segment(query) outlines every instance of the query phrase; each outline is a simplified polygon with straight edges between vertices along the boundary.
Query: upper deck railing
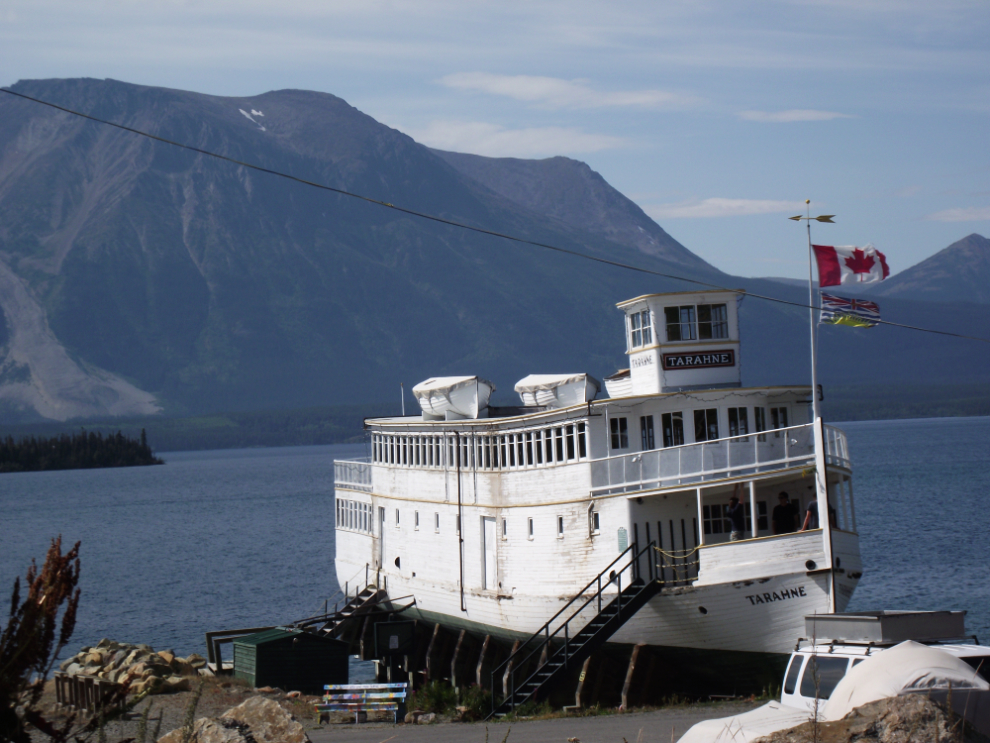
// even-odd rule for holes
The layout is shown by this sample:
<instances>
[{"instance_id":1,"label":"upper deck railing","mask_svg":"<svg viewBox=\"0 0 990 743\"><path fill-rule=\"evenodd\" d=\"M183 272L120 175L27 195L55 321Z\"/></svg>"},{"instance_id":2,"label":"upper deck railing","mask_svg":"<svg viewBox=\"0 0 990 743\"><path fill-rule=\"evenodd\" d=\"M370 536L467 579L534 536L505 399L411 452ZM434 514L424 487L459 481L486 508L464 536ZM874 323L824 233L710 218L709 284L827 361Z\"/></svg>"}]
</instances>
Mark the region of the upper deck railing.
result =
<instances>
[{"instance_id":1,"label":"upper deck railing","mask_svg":"<svg viewBox=\"0 0 990 743\"><path fill-rule=\"evenodd\" d=\"M610 494L688 485L711 480L756 475L789 468L814 465L814 436L812 423L705 442L610 457L591 461L592 495ZM392 465L371 462L369 457L348 460L335 460L334 465L334 487L367 492L373 489L373 467L388 467ZM826 462L830 465L850 468L846 436L841 430L825 425L824 432Z\"/></svg>"},{"instance_id":2,"label":"upper deck railing","mask_svg":"<svg viewBox=\"0 0 990 743\"><path fill-rule=\"evenodd\" d=\"M661 449L604 458L591 462L592 495L601 495L688 485L711 480L755 475L777 470L814 464L814 434L813 423L798 426ZM840 429L824 426L827 463L840 466L849 467L848 450L845 435Z\"/></svg>"},{"instance_id":3,"label":"upper deck railing","mask_svg":"<svg viewBox=\"0 0 990 743\"><path fill-rule=\"evenodd\" d=\"M351 460L334 460L334 487L368 492L372 492L372 466L370 462L370 456Z\"/></svg>"}]
</instances>

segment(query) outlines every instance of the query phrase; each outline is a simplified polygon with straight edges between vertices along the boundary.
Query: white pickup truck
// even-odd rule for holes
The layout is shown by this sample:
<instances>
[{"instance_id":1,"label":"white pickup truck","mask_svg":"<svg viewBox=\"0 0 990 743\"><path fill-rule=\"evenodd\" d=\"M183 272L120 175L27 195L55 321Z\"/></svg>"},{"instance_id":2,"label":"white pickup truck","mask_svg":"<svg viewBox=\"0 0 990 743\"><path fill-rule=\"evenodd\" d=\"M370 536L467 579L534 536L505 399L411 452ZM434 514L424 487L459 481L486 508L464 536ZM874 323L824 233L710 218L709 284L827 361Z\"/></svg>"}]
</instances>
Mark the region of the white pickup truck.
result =
<instances>
[{"instance_id":1,"label":"white pickup truck","mask_svg":"<svg viewBox=\"0 0 990 743\"><path fill-rule=\"evenodd\" d=\"M948 683L958 690L964 687L979 697L962 711L979 729L987 727L990 716L990 647L980 646L975 637L965 637L964 622L965 612L863 612L805 617L808 637L798 639L784 675L780 699L738 716L709 720L695 725L681 739L681 743L710 743L727 740L741 743L796 726L811 719L817 707L819 719L839 719L846 713L849 699L871 700L907 693L923 692L936 699L944 696ZM828 703L840 682L862 662L897 647L897 651L886 658L889 668L880 673L851 675L842 690L843 699ZM963 700L958 691L953 706Z\"/></svg>"}]
</instances>

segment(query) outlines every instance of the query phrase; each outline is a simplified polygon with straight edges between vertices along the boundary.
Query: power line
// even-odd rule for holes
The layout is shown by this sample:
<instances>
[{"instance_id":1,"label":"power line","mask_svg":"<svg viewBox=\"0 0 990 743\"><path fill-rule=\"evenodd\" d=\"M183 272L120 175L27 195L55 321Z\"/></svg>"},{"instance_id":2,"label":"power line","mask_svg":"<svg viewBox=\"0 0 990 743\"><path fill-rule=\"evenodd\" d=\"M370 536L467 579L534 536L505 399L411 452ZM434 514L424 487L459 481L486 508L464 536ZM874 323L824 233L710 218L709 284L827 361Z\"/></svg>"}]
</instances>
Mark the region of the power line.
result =
<instances>
[{"instance_id":1,"label":"power line","mask_svg":"<svg viewBox=\"0 0 990 743\"><path fill-rule=\"evenodd\" d=\"M0 88L2 92L27 100L76 116L132 133L157 141L278 177L366 202L430 221L514 242L533 246L623 269L689 283L721 291L728 291L771 302L802 308L822 309L817 306L729 288L715 284L646 268L587 254L557 246L471 225L415 210L299 177L162 137L144 131L106 120L5 88ZM880 320L877 323L913 330L990 343L990 339Z\"/></svg>"}]
</instances>

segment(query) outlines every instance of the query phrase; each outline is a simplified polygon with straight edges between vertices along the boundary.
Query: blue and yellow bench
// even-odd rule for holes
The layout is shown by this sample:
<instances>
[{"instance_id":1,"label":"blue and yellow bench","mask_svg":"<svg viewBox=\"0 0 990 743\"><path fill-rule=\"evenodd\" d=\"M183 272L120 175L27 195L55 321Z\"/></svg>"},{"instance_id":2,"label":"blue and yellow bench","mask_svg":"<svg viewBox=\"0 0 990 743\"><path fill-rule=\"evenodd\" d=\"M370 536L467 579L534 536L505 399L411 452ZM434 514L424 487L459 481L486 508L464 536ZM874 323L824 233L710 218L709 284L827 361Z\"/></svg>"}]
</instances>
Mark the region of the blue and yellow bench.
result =
<instances>
[{"instance_id":1,"label":"blue and yellow bench","mask_svg":"<svg viewBox=\"0 0 990 743\"><path fill-rule=\"evenodd\" d=\"M354 712L356 723L360 722L360 713L372 711L389 711L393 713L394 723L405 717L405 710L408 688L408 683L384 683L374 684L324 685L323 702L314 706L318 716L325 712Z\"/></svg>"}]
</instances>

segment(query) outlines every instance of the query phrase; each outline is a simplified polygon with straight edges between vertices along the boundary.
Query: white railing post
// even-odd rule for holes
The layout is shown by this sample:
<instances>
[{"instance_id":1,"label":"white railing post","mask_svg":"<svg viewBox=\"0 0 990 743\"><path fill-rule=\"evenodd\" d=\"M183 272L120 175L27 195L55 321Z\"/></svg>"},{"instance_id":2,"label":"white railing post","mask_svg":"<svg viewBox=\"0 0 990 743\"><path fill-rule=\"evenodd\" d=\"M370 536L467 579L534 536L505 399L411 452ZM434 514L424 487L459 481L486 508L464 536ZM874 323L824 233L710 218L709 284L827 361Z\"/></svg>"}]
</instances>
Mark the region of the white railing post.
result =
<instances>
[{"instance_id":1,"label":"white railing post","mask_svg":"<svg viewBox=\"0 0 990 743\"><path fill-rule=\"evenodd\" d=\"M831 526L829 512L826 459L824 449L824 433L822 419L817 417L814 423L815 467L816 493L819 521L822 531L825 562L829 570L829 609L833 614L836 610L834 568L831 539Z\"/></svg>"},{"instance_id":2,"label":"white railing post","mask_svg":"<svg viewBox=\"0 0 990 743\"><path fill-rule=\"evenodd\" d=\"M751 480L749 483L749 491L751 511L751 534L754 539L758 537L758 521L756 503L756 490L755 481Z\"/></svg>"},{"instance_id":3,"label":"white railing post","mask_svg":"<svg viewBox=\"0 0 990 743\"><path fill-rule=\"evenodd\" d=\"M705 542L704 537L704 523L703 516L702 493L702 488L696 488L698 520L699 540L699 546L704 546Z\"/></svg>"}]
</instances>

